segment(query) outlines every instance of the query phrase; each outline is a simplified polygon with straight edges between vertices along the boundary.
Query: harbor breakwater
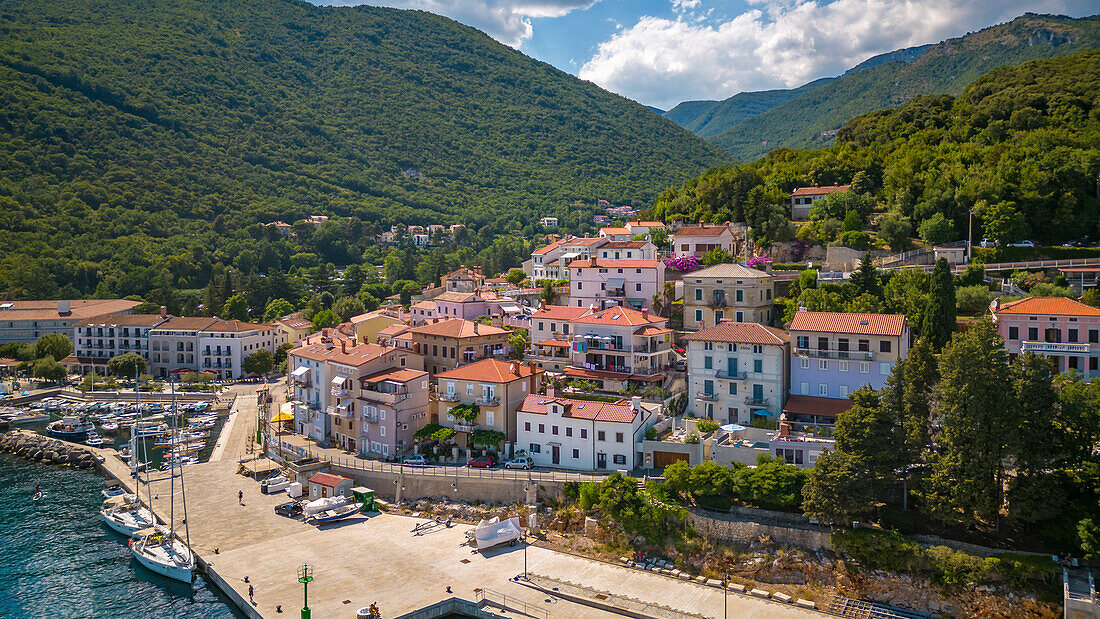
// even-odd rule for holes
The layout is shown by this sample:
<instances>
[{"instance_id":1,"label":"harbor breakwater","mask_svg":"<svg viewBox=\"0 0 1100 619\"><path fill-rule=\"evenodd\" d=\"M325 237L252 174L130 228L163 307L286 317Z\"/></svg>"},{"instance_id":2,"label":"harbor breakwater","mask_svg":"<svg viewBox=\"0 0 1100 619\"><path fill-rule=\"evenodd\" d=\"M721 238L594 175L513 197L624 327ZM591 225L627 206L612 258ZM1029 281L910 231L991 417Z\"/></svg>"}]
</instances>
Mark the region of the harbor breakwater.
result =
<instances>
[{"instance_id":1,"label":"harbor breakwater","mask_svg":"<svg viewBox=\"0 0 1100 619\"><path fill-rule=\"evenodd\" d=\"M53 464L82 469L93 468L97 462L96 455L78 445L26 431L13 431L0 436L0 452L9 454L21 458L46 464Z\"/></svg>"}]
</instances>

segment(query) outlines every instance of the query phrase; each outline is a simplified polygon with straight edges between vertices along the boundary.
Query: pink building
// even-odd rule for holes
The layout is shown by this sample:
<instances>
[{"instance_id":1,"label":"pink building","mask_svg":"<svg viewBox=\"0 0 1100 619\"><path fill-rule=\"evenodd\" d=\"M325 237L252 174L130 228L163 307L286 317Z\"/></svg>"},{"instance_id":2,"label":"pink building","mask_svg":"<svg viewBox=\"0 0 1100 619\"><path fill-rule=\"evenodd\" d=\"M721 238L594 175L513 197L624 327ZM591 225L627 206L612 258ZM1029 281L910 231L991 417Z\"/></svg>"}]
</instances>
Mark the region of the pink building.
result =
<instances>
[{"instance_id":1,"label":"pink building","mask_svg":"<svg viewBox=\"0 0 1100 619\"><path fill-rule=\"evenodd\" d=\"M457 292L449 291L441 294L433 299L436 308L435 316L442 319L455 318L466 320L472 320L480 316L490 315L490 303L477 292Z\"/></svg>"},{"instance_id":2,"label":"pink building","mask_svg":"<svg viewBox=\"0 0 1100 619\"><path fill-rule=\"evenodd\" d=\"M1100 377L1100 309L1089 306L1072 299L1057 297L1028 297L1020 300L1004 303L994 300L990 307L993 319L1011 357L1030 351L1048 358L1056 372L1076 371L1086 379Z\"/></svg>"},{"instance_id":3,"label":"pink building","mask_svg":"<svg viewBox=\"0 0 1100 619\"><path fill-rule=\"evenodd\" d=\"M570 305L577 307L594 307L601 309L617 305L632 307L636 309L651 308L653 295L661 294L664 284L664 264L656 260L630 259L599 259L592 257L587 260L578 260L570 263Z\"/></svg>"},{"instance_id":4,"label":"pink building","mask_svg":"<svg viewBox=\"0 0 1100 619\"><path fill-rule=\"evenodd\" d=\"M611 241L631 241L632 235L629 229L624 227L604 227L599 231L598 236L603 238L607 238Z\"/></svg>"}]
</instances>

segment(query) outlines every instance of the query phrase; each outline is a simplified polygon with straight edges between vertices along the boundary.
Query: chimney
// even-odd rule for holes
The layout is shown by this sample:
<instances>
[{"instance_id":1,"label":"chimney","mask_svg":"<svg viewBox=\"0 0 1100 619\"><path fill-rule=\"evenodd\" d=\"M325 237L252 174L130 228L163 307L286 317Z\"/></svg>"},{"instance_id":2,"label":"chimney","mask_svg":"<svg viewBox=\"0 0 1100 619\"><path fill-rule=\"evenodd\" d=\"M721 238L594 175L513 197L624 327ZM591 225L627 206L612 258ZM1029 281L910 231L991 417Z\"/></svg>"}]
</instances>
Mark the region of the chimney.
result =
<instances>
[{"instance_id":1,"label":"chimney","mask_svg":"<svg viewBox=\"0 0 1100 619\"><path fill-rule=\"evenodd\" d=\"M63 315L67 315L71 313L71 302L68 300L59 300L57 303L57 308L58 314Z\"/></svg>"},{"instance_id":2,"label":"chimney","mask_svg":"<svg viewBox=\"0 0 1100 619\"><path fill-rule=\"evenodd\" d=\"M790 436L790 427L788 422L784 420L779 423L779 437L784 438Z\"/></svg>"},{"instance_id":3,"label":"chimney","mask_svg":"<svg viewBox=\"0 0 1100 619\"><path fill-rule=\"evenodd\" d=\"M473 323L473 332L476 336L477 335L479 331L479 323L475 320Z\"/></svg>"},{"instance_id":4,"label":"chimney","mask_svg":"<svg viewBox=\"0 0 1100 619\"><path fill-rule=\"evenodd\" d=\"M347 340L345 339L341 339L341 350L343 354L347 354Z\"/></svg>"},{"instance_id":5,"label":"chimney","mask_svg":"<svg viewBox=\"0 0 1100 619\"><path fill-rule=\"evenodd\" d=\"M167 307L163 305L161 306L160 307L160 314L161 318L167 318Z\"/></svg>"},{"instance_id":6,"label":"chimney","mask_svg":"<svg viewBox=\"0 0 1100 619\"><path fill-rule=\"evenodd\" d=\"M554 398L555 396L555 388L551 385L546 388L546 393L545 395L549 398Z\"/></svg>"},{"instance_id":7,"label":"chimney","mask_svg":"<svg viewBox=\"0 0 1100 619\"><path fill-rule=\"evenodd\" d=\"M631 409L636 412L641 412L641 402L642 398L639 396L633 396L631 399Z\"/></svg>"}]
</instances>

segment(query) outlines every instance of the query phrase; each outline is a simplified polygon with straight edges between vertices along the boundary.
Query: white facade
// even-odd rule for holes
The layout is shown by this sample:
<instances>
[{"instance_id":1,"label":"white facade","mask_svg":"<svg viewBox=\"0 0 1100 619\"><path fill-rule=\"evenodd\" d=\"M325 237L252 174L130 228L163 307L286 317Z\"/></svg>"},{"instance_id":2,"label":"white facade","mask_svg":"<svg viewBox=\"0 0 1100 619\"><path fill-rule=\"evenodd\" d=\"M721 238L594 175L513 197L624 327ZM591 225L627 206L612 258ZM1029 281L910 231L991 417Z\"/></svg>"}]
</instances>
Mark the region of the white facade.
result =
<instances>
[{"instance_id":1,"label":"white facade","mask_svg":"<svg viewBox=\"0 0 1100 619\"><path fill-rule=\"evenodd\" d=\"M712 419L722 424L735 423L746 425L756 417L777 418L782 412L789 386L789 341L765 343L767 337L751 337L752 332L783 334L778 329L771 329L752 323L724 323L718 326L684 338L686 343L689 395L689 409L695 416ZM750 337L740 338L722 337L717 331L733 329L749 331ZM742 338L741 342L723 341Z\"/></svg>"},{"instance_id":2,"label":"white facade","mask_svg":"<svg viewBox=\"0 0 1100 619\"><path fill-rule=\"evenodd\" d=\"M517 412L517 449L526 449L536 466L586 471L595 470L629 470L640 466L641 456L640 445L646 429L655 423L657 415L640 407L640 397L629 403L611 404L535 395L528 397Z\"/></svg>"}]
</instances>

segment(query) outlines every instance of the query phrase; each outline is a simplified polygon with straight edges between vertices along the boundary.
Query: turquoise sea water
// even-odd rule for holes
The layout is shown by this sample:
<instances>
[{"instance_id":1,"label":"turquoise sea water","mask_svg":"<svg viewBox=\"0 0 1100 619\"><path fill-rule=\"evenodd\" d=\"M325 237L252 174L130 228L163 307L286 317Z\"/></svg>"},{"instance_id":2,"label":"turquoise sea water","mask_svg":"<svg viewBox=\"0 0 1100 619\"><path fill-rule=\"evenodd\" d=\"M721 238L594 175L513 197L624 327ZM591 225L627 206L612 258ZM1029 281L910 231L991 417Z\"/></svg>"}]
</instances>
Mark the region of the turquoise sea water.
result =
<instances>
[{"instance_id":1,"label":"turquoise sea water","mask_svg":"<svg viewBox=\"0 0 1100 619\"><path fill-rule=\"evenodd\" d=\"M96 473L25 462L0 453L0 617L5 619L110 617L129 618L230 618L239 616L201 578L190 586L155 575L133 561L125 538L108 529L98 518L103 478ZM33 488L37 482L49 493L44 500L32 501Z\"/></svg>"}]
</instances>

